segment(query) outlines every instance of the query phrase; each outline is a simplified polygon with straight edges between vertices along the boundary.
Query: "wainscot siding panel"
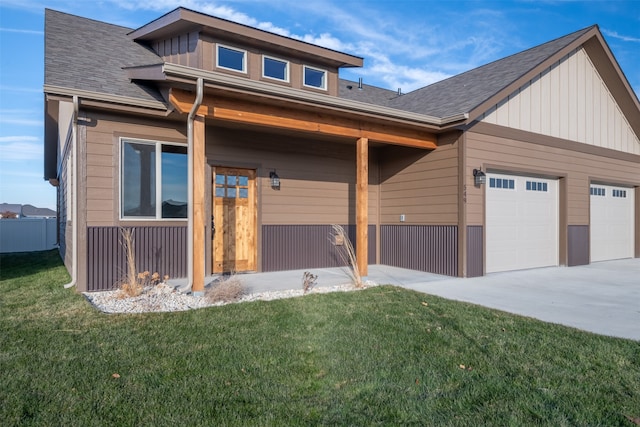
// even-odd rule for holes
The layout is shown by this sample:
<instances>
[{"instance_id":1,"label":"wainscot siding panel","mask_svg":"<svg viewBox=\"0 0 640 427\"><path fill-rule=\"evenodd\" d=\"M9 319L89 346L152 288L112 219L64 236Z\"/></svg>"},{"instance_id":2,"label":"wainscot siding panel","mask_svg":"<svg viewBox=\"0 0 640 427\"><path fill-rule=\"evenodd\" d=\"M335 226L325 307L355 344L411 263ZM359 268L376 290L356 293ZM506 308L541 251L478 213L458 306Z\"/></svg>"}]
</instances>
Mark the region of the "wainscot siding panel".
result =
<instances>
[{"instance_id":1,"label":"wainscot siding panel","mask_svg":"<svg viewBox=\"0 0 640 427\"><path fill-rule=\"evenodd\" d=\"M331 225L262 225L262 272L314 268L320 268L337 267L346 265L339 255L337 248L332 242L331 238L333 231ZM368 225L368 264L375 264L376 256L376 229L375 225ZM355 237L356 229L355 225L343 226L355 248Z\"/></svg>"},{"instance_id":2,"label":"wainscot siding panel","mask_svg":"<svg viewBox=\"0 0 640 427\"><path fill-rule=\"evenodd\" d=\"M381 246L380 263L393 266L452 276L458 276L458 233L457 226L409 225L381 225L380 230L380 240Z\"/></svg>"},{"instance_id":3,"label":"wainscot siding panel","mask_svg":"<svg viewBox=\"0 0 640 427\"><path fill-rule=\"evenodd\" d=\"M568 266L586 265L589 264L590 259L589 246L589 225L568 225Z\"/></svg>"},{"instance_id":4,"label":"wainscot siding panel","mask_svg":"<svg viewBox=\"0 0 640 427\"><path fill-rule=\"evenodd\" d=\"M483 235L483 226L467 226L467 277L476 277L484 275L484 263L483 252L484 248Z\"/></svg>"},{"instance_id":5,"label":"wainscot siding panel","mask_svg":"<svg viewBox=\"0 0 640 427\"><path fill-rule=\"evenodd\" d=\"M135 251L136 267L139 272L149 271L151 273L157 272L162 276L167 275L172 278L187 276L187 227L179 227L132 227ZM87 291L99 291L115 289L127 273L126 256L119 227L87 227Z\"/></svg>"}]
</instances>

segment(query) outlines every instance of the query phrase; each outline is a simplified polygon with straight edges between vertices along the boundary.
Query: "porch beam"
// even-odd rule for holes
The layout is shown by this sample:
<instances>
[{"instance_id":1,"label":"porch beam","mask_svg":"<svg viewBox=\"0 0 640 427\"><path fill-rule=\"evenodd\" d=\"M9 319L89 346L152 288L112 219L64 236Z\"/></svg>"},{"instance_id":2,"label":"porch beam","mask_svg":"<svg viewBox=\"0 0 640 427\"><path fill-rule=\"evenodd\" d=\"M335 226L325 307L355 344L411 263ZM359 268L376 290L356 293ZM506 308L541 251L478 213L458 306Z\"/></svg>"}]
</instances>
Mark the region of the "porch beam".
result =
<instances>
[{"instance_id":1,"label":"porch beam","mask_svg":"<svg viewBox=\"0 0 640 427\"><path fill-rule=\"evenodd\" d=\"M364 137L357 140L356 167L357 168L356 175L356 259L359 271L361 276L368 276L368 139Z\"/></svg>"},{"instance_id":2,"label":"porch beam","mask_svg":"<svg viewBox=\"0 0 640 427\"><path fill-rule=\"evenodd\" d=\"M371 141L427 149L435 149L437 138L435 134L405 128L400 125L382 124L373 120L365 120L354 118L344 118L335 113L329 114L255 103L237 99L233 100L219 97L205 96L197 113L213 119L260 126L305 132L347 138L366 138ZM193 104L194 95L190 92L172 88L170 94L170 101L179 112L187 114Z\"/></svg>"},{"instance_id":3,"label":"porch beam","mask_svg":"<svg viewBox=\"0 0 640 427\"><path fill-rule=\"evenodd\" d=\"M205 268L205 231L206 227L205 218L205 169L206 165L205 152L205 117L201 115L197 115L194 120L193 125L193 231L193 271L192 292L204 292Z\"/></svg>"}]
</instances>

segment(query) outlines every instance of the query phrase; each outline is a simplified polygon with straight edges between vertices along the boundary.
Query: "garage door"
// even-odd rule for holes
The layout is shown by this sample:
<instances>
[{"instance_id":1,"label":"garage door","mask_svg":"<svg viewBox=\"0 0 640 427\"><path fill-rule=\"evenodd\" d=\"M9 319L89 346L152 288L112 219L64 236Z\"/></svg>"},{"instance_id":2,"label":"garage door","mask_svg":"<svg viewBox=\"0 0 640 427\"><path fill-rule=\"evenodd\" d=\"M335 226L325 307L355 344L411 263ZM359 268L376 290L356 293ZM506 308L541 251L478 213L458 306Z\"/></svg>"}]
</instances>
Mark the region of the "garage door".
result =
<instances>
[{"instance_id":1,"label":"garage door","mask_svg":"<svg viewBox=\"0 0 640 427\"><path fill-rule=\"evenodd\" d=\"M634 190L630 188L592 184L590 192L590 257L592 262L599 261L626 258L634 257Z\"/></svg>"},{"instance_id":2,"label":"garage door","mask_svg":"<svg viewBox=\"0 0 640 427\"><path fill-rule=\"evenodd\" d=\"M558 180L489 173L487 176L486 191L486 273L558 265Z\"/></svg>"}]
</instances>

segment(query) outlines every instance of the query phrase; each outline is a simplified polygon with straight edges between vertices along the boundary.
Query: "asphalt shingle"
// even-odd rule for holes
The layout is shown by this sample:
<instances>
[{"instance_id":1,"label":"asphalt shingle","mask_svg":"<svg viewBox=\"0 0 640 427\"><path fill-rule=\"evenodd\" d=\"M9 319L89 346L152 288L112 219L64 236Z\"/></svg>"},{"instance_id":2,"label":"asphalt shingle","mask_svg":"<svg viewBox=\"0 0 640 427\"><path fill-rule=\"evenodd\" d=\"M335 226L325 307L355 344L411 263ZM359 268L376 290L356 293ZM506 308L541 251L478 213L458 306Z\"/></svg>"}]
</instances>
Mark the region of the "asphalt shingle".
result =
<instances>
[{"instance_id":1,"label":"asphalt shingle","mask_svg":"<svg viewBox=\"0 0 640 427\"><path fill-rule=\"evenodd\" d=\"M155 86L130 81L123 67L142 65L159 64L163 62L161 58L148 48L131 40L127 35L132 29L101 22L47 9L45 13L45 85L49 85L141 99L165 102Z\"/></svg>"}]
</instances>

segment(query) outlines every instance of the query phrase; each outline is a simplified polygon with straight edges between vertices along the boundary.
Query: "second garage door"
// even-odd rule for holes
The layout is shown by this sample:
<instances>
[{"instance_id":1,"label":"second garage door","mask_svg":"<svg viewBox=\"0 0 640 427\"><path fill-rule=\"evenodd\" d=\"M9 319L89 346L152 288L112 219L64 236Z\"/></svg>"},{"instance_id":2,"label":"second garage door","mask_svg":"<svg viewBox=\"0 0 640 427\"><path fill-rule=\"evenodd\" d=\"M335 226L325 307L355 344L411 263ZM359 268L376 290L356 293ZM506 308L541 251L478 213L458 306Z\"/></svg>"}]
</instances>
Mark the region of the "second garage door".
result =
<instances>
[{"instance_id":1,"label":"second garage door","mask_svg":"<svg viewBox=\"0 0 640 427\"><path fill-rule=\"evenodd\" d=\"M488 173L487 176L486 191L486 273L558 265L558 180L524 176Z\"/></svg>"},{"instance_id":2,"label":"second garage door","mask_svg":"<svg viewBox=\"0 0 640 427\"><path fill-rule=\"evenodd\" d=\"M591 262L634 257L634 192L632 188L592 184L590 192L590 253Z\"/></svg>"}]
</instances>

